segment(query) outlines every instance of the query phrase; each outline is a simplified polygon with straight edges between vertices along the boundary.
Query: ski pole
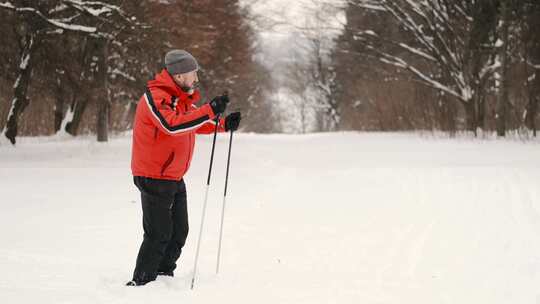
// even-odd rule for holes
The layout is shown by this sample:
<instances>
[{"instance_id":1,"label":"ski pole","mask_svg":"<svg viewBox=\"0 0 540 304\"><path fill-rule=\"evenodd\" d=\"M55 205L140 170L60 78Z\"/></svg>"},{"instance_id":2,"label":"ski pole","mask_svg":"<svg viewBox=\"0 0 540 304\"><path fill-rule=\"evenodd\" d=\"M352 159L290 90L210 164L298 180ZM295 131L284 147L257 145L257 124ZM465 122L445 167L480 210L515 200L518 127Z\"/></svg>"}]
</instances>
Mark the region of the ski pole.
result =
<instances>
[{"instance_id":1,"label":"ski pole","mask_svg":"<svg viewBox=\"0 0 540 304\"><path fill-rule=\"evenodd\" d=\"M216 142L217 133L219 122L219 113L216 117L216 127L214 132L212 145L211 156L208 175L205 194L203 206L202 215L198 239L194 264L193 275L191 283L191 288L193 291L196 276L198 259L199 255L201 241L204 224L207 202L212 170L214 154Z\"/></svg>"},{"instance_id":2,"label":"ski pole","mask_svg":"<svg viewBox=\"0 0 540 304\"><path fill-rule=\"evenodd\" d=\"M216 272L217 275L219 272L220 260L223 230L224 217L225 213L226 201L228 182L230 164L231 152L233 136L233 130L230 131L230 136L228 153L227 164L226 173L225 186L223 200L221 216L220 232L219 237L219 241L217 257Z\"/></svg>"}]
</instances>

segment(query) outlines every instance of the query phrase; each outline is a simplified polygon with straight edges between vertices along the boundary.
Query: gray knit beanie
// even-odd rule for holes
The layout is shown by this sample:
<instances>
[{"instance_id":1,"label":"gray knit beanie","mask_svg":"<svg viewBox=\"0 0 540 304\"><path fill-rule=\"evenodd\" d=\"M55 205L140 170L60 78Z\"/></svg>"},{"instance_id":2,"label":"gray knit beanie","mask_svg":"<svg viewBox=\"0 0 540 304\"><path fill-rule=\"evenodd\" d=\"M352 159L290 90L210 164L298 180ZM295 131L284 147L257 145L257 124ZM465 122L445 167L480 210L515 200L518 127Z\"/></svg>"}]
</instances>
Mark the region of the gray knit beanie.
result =
<instances>
[{"instance_id":1,"label":"gray knit beanie","mask_svg":"<svg viewBox=\"0 0 540 304\"><path fill-rule=\"evenodd\" d=\"M168 52L165 56L165 65L168 72L172 75L178 74L182 74L198 70L199 66L195 58L191 54L184 50L180 50L176 49L177 50L172 50Z\"/></svg>"}]
</instances>

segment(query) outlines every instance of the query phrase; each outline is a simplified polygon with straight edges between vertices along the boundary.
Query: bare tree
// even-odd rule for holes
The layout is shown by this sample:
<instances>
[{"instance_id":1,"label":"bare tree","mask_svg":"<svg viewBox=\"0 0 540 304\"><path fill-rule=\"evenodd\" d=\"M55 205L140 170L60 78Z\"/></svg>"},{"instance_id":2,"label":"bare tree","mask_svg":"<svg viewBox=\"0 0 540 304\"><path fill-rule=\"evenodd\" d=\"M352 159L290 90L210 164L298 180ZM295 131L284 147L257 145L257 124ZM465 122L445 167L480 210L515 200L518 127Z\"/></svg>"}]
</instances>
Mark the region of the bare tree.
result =
<instances>
[{"instance_id":1,"label":"bare tree","mask_svg":"<svg viewBox=\"0 0 540 304\"><path fill-rule=\"evenodd\" d=\"M524 118L525 116L525 125L533 131L535 137L537 128L536 121L538 113L538 106L540 98L540 31L538 30L540 27L540 3L533 0L527 0L522 7L525 18L523 18L523 38L525 46L524 57L527 74L528 104L527 102Z\"/></svg>"},{"instance_id":2,"label":"bare tree","mask_svg":"<svg viewBox=\"0 0 540 304\"><path fill-rule=\"evenodd\" d=\"M467 129L474 131L483 126L485 91L485 84L492 76L501 63L494 61L495 47L496 4L492 1L443 1L429 0L423 1L401 0L385 0L363 1L352 1L352 4L382 14L387 14L400 25L401 35L397 37L385 37L368 28L356 31L356 39L365 42L367 53L375 59L409 72L420 82L458 100L465 108L467 115Z\"/></svg>"},{"instance_id":3,"label":"bare tree","mask_svg":"<svg viewBox=\"0 0 540 304\"><path fill-rule=\"evenodd\" d=\"M290 59L286 63L287 76L284 85L296 96L290 96L300 115L302 133L308 129L308 120L319 131L331 131L336 130L340 122L340 110L336 93L335 75L332 64L331 51L333 47L335 34L330 32L337 30L329 25L329 20L340 8L328 3L323 3L314 1L307 10L310 17L306 19L304 26L300 27L292 27L295 29L290 40L292 45Z\"/></svg>"},{"instance_id":4,"label":"bare tree","mask_svg":"<svg viewBox=\"0 0 540 304\"><path fill-rule=\"evenodd\" d=\"M111 32L103 31L98 28L111 23L117 15L122 20L129 20L118 6L99 1L85 2L73 0L61 0L42 2L19 0L21 1L0 3L0 9L8 13L15 14L19 19L21 23L22 40L20 60L18 75L14 85L14 95L6 124L1 134L8 138L14 145L16 141L18 122L20 116L29 104L28 93L33 66L34 54L44 37L51 35L57 35L66 31L76 33L90 35L97 38L111 39Z\"/></svg>"}]
</instances>

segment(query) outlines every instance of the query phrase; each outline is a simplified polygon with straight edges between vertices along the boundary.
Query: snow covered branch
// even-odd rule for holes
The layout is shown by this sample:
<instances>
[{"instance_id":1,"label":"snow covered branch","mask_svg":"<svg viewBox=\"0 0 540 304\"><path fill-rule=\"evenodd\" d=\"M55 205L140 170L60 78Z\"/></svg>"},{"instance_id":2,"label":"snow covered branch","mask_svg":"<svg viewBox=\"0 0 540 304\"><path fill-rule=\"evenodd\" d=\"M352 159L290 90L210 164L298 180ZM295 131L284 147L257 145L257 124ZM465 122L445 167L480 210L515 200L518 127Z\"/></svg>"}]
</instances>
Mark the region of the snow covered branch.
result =
<instances>
[{"instance_id":1,"label":"snow covered branch","mask_svg":"<svg viewBox=\"0 0 540 304\"><path fill-rule=\"evenodd\" d=\"M119 6L100 1L64 0L62 0L56 7L44 12L35 7L29 6L19 7L8 1L0 3L0 8L9 10L23 14L32 14L38 17L50 25L57 29L75 32L80 32L92 34L102 37L111 37L115 36L100 31L96 26L91 26L78 23L74 20L80 19L85 14L95 19L99 19L101 23L111 23L110 17L114 14L122 19L124 24L131 24L135 23L135 18L129 18ZM56 34L58 32L50 31L50 33ZM62 14L62 17L57 16Z\"/></svg>"},{"instance_id":2,"label":"snow covered branch","mask_svg":"<svg viewBox=\"0 0 540 304\"><path fill-rule=\"evenodd\" d=\"M528 60L526 61L527 63L527 65L536 70L540 70L540 64L536 64Z\"/></svg>"},{"instance_id":3,"label":"snow covered branch","mask_svg":"<svg viewBox=\"0 0 540 304\"><path fill-rule=\"evenodd\" d=\"M448 86L427 75L418 68L413 65L408 63L404 60L396 56L387 53L381 52L376 52L380 55L379 60L384 63L403 69L410 71L414 75L425 84L435 89L443 91L463 101L468 102L468 96L459 93L455 90Z\"/></svg>"},{"instance_id":4,"label":"snow covered branch","mask_svg":"<svg viewBox=\"0 0 540 304\"><path fill-rule=\"evenodd\" d=\"M115 68L109 71L109 73L113 79L114 78L117 76L119 76L123 78L132 82L135 82L136 80L137 79L133 76L117 68Z\"/></svg>"},{"instance_id":5,"label":"snow covered branch","mask_svg":"<svg viewBox=\"0 0 540 304\"><path fill-rule=\"evenodd\" d=\"M119 6L100 1L91 1L69 0L63 0L66 6L72 7L80 12L88 14L94 17L102 18L103 17L108 17L113 14L120 16L123 20L129 23L135 21L134 17L130 18Z\"/></svg>"},{"instance_id":6,"label":"snow covered branch","mask_svg":"<svg viewBox=\"0 0 540 304\"><path fill-rule=\"evenodd\" d=\"M377 3L379 2L377 1L369 0L365 0L359 1L349 0L348 3L349 5L353 5L358 7L375 11L385 11L385 8Z\"/></svg>"},{"instance_id":7,"label":"snow covered branch","mask_svg":"<svg viewBox=\"0 0 540 304\"><path fill-rule=\"evenodd\" d=\"M467 104L474 96L472 88L477 84L492 76L500 66L497 62L490 61L488 56L481 57L478 52L471 48L471 32L477 24L471 13L474 7L471 3L456 1L449 2L445 1L429 0L418 1L414 0L358 0L352 2L357 6L372 12L377 15L386 15L395 21L402 33L392 36L379 35L372 30L361 29L354 34L354 39L360 41L368 51L374 53L379 61L410 72L414 76L427 85L457 98ZM485 44L484 48L494 48L491 41L478 41L472 40L476 45ZM478 66L478 69L472 67Z\"/></svg>"},{"instance_id":8,"label":"snow covered branch","mask_svg":"<svg viewBox=\"0 0 540 304\"><path fill-rule=\"evenodd\" d=\"M29 7L15 7L12 3L8 2L3 2L5 3L0 3L0 8L11 10L18 13L29 13L33 14L37 16L49 24L55 27L65 30L78 32L93 33L97 31L96 27L87 26L78 24L67 23L60 19L56 19L47 17L44 13L35 8Z\"/></svg>"}]
</instances>

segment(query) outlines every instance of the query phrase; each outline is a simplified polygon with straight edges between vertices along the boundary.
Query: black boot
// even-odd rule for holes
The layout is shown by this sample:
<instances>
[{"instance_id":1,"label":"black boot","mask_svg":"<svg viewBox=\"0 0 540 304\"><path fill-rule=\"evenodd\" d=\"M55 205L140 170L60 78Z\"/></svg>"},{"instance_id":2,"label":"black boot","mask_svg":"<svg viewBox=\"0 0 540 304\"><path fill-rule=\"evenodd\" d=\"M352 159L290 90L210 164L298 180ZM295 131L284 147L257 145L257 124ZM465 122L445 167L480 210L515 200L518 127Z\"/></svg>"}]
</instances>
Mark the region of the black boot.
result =
<instances>
[{"instance_id":1,"label":"black boot","mask_svg":"<svg viewBox=\"0 0 540 304\"><path fill-rule=\"evenodd\" d=\"M124 285L129 286L142 286L146 284L151 281L139 281L133 280L128 282Z\"/></svg>"},{"instance_id":2,"label":"black boot","mask_svg":"<svg viewBox=\"0 0 540 304\"><path fill-rule=\"evenodd\" d=\"M173 271L158 271L157 274L159 276L167 276L174 277L174 275Z\"/></svg>"}]
</instances>

